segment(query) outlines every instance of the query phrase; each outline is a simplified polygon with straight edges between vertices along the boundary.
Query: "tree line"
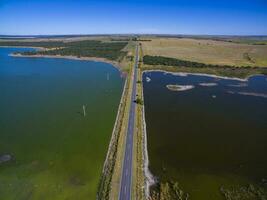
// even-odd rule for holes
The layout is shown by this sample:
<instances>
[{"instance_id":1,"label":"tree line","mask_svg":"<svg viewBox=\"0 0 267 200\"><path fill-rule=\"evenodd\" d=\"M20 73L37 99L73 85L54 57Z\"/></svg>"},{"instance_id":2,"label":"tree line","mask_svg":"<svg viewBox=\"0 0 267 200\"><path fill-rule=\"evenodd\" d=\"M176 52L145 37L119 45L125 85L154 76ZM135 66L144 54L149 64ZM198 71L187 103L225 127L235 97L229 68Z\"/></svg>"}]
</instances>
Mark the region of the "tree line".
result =
<instances>
[{"instance_id":1,"label":"tree line","mask_svg":"<svg viewBox=\"0 0 267 200\"><path fill-rule=\"evenodd\" d=\"M112 60L116 60L126 55L126 52L121 50L129 43L125 42L104 42L93 40L85 40L83 41L64 42L62 41L48 41L32 42L8 41L0 42L0 46L15 46L38 47L42 47L47 48L47 50L37 51L27 51L20 54L24 55L57 55L66 56L89 57L97 57L106 58Z\"/></svg>"},{"instance_id":2,"label":"tree line","mask_svg":"<svg viewBox=\"0 0 267 200\"><path fill-rule=\"evenodd\" d=\"M184 67L203 68L219 68L217 67L231 69L241 68L254 69L259 69L263 67L251 66L240 66L240 67L228 65L222 65L208 64L190 61L183 60L179 59L166 57L160 56L153 56L147 55L143 57L143 60L144 64L151 65L156 65L175 66Z\"/></svg>"}]
</instances>

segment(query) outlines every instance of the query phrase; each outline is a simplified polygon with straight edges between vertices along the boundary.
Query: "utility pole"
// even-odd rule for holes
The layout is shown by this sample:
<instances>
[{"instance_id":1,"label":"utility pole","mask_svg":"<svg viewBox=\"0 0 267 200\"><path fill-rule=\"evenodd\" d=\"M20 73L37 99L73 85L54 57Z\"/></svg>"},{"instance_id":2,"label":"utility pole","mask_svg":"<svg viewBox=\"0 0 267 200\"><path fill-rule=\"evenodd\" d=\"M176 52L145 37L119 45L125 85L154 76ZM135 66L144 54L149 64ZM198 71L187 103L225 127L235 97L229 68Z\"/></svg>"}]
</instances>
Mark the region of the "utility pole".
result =
<instances>
[{"instance_id":1,"label":"utility pole","mask_svg":"<svg viewBox=\"0 0 267 200\"><path fill-rule=\"evenodd\" d=\"M84 118L86 115L86 108L84 104L83 106L83 110Z\"/></svg>"}]
</instances>

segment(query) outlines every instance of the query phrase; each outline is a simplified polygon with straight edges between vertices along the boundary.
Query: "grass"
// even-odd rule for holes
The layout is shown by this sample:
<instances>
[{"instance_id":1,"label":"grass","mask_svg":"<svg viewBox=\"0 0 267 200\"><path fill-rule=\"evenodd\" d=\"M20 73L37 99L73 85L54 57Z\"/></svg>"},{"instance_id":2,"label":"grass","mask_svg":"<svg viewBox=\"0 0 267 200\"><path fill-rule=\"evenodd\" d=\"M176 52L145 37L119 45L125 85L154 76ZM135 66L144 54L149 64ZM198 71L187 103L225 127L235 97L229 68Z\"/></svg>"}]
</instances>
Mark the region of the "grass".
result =
<instances>
[{"instance_id":1,"label":"grass","mask_svg":"<svg viewBox=\"0 0 267 200\"><path fill-rule=\"evenodd\" d=\"M188 193L186 193L182 190L181 189L178 182L167 182L163 183L159 183L157 187L157 190L154 190L151 195L150 199L153 200L171 200L175 199L182 200L190 200L190 197Z\"/></svg>"},{"instance_id":2,"label":"grass","mask_svg":"<svg viewBox=\"0 0 267 200\"><path fill-rule=\"evenodd\" d=\"M267 195L263 188L257 187L250 184L251 185L246 186L242 186L237 188L231 187L233 188L227 189L222 187L220 190L226 200L251 200L266 199Z\"/></svg>"},{"instance_id":3,"label":"grass","mask_svg":"<svg viewBox=\"0 0 267 200\"><path fill-rule=\"evenodd\" d=\"M151 69L169 70L171 65L172 66L171 70L175 72L183 72L198 73L215 74L215 75L231 77L246 78L251 75L256 74L267 74L267 68L259 67L253 67L247 66L239 67L224 65L224 66L208 64L199 63L195 62L180 60L180 59L164 57L160 56L149 56L147 55L143 57L143 61L145 65L146 66L150 66Z\"/></svg>"},{"instance_id":4,"label":"grass","mask_svg":"<svg viewBox=\"0 0 267 200\"><path fill-rule=\"evenodd\" d=\"M133 57L134 59L134 53L135 43L132 41L130 41L122 50L122 51L127 52L125 56L119 61L119 65L120 69L124 72L130 73L130 71L132 64L134 60Z\"/></svg>"},{"instance_id":5,"label":"grass","mask_svg":"<svg viewBox=\"0 0 267 200\"><path fill-rule=\"evenodd\" d=\"M243 39L240 39L236 40L231 40L228 42L232 42L244 44L261 45L267 45L267 40L259 40L261 41L257 40L249 40Z\"/></svg>"},{"instance_id":6,"label":"grass","mask_svg":"<svg viewBox=\"0 0 267 200\"><path fill-rule=\"evenodd\" d=\"M263 45L259 45L237 44L228 42L203 39L173 38L155 38L148 42L142 42L142 46L144 53L144 58L150 58L148 59L144 59L145 62L142 70L161 70L175 72L202 73L231 77L246 78L251 75L258 74L267 74L267 68L262 66L267 66L267 46Z\"/></svg>"},{"instance_id":7,"label":"grass","mask_svg":"<svg viewBox=\"0 0 267 200\"><path fill-rule=\"evenodd\" d=\"M184 60L203 63L207 64L222 65L245 66L267 66L267 45L255 45L234 43L222 41L218 41L205 39L171 38L151 38L152 41L142 42L143 49L144 51L144 55L162 56ZM247 59L248 55L250 59Z\"/></svg>"},{"instance_id":8,"label":"grass","mask_svg":"<svg viewBox=\"0 0 267 200\"><path fill-rule=\"evenodd\" d=\"M146 199L145 194L144 186L145 186L144 162L144 134L146 134L142 131L144 130L143 123L143 94L142 89L143 91L143 86L141 81L137 81L137 92L138 98L142 103L142 104L137 104L136 109L135 121L136 125L136 131L134 135L134 146L133 157L134 161L133 170L133 189L132 198L135 199L142 200ZM137 74L137 80L141 80L142 78L142 73L141 69L142 65L141 64L139 69L138 67ZM139 53L141 59L142 57L142 52L141 47Z\"/></svg>"}]
</instances>

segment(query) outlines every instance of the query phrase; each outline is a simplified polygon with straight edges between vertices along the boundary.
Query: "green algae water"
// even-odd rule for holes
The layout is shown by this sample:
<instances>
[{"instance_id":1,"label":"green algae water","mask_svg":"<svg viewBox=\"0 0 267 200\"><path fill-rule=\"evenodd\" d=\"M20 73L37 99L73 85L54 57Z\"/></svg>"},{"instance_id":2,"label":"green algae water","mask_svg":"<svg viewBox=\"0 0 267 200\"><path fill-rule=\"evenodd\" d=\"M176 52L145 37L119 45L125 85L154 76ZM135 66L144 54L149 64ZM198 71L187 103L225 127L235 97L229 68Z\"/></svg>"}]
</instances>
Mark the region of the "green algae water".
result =
<instances>
[{"instance_id":1,"label":"green algae water","mask_svg":"<svg viewBox=\"0 0 267 200\"><path fill-rule=\"evenodd\" d=\"M266 199L267 181L267 76L254 76L245 81L231 80L205 76L180 74L176 75L160 72L148 72L143 74L145 111L148 141L149 167L158 183L152 187L154 191L159 189L159 183L171 183L177 182L180 189L185 193L189 194L188 200L215 200L234 199L243 200ZM175 87L165 87L169 85L177 85ZM187 199L185 194L183 199Z\"/></svg>"},{"instance_id":2,"label":"green algae water","mask_svg":"<svg viewBox=\"0 0 267 200\"><path fill-rule=\"evenodd\" d=\"M21 48L0 48L0 156L3 162L0 162L0 199L7 200L12 199L51 199L55 200L68 199L95 199L100 176L116 116L124 82L119 71L109 64L98 62L83 61L64 59L8 57L11 52L29 50ZM83 112L83 105L85 105L86 117ZM11 159L6 159L7 154Z\"/></svg>"}]
</instances>

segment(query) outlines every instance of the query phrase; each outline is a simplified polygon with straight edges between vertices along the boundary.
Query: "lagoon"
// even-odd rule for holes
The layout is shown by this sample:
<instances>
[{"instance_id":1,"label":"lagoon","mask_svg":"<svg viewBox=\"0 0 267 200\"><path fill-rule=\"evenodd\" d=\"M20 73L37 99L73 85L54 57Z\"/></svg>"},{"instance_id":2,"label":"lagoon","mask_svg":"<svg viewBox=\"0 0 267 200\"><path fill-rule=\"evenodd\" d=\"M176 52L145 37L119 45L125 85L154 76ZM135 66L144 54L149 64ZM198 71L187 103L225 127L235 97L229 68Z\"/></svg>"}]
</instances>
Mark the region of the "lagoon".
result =
<instances>
[{"instance_id":1,"label":"lagoon","mask_svg":"<svg viewBox=\"0 0 267 200\"><path fill-rule=\"evenodd\" d=\"M262 190L267 191L267 120L267 76L254 76L245 81L218 78L201 75L185 74L173 74L161 72L147 72L143 74L144 98L145 112L148 142L149 168L159 182L151 188L155 191L159 190L159 183L178 182L179 188L189 195L189 200L221 200L226 199L223 191L239 192L251 185ZM181 91L180 88L188 88Z\"/></svg>"},{"instance_id":2,"label":"lagoon","mask_svg":"<svg viewBox=\"0 0 267 200\"><path fill-rule=\"evenodd\" d=\"M12 52L29 50L29 48L0 48L0 90L1 94L0 103L0 156L7 159L6 155L10 155L12 159L0 163L0 199L95 199L100 176L107 151L124 83L124 78L118 70L110 64L99 62L64 59L12 57L8 56ZM86 116L83 115L83 104L86 108Z\"/></svg>"}]
</instances>

